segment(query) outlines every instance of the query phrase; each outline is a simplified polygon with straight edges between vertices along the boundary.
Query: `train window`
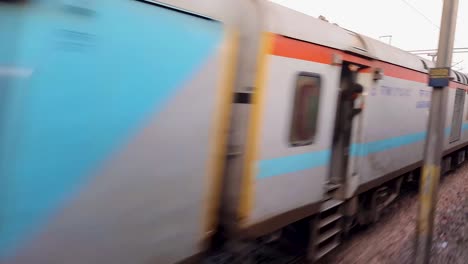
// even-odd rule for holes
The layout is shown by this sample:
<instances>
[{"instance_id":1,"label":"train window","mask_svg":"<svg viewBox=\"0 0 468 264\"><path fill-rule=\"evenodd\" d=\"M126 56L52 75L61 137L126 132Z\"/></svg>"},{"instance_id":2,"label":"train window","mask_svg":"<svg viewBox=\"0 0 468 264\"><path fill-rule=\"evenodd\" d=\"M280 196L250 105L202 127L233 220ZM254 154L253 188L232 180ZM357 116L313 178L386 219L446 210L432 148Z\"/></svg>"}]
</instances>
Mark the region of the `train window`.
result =
<instances>
[{"instance_id":1,"label":"train window","mask_svg":"<svg viewBox=\"0 0 468 264\"><path fill-rule=\"evenodd\" d=\"M321 82L320 75L311 73L302 72L298 74L295 85L295 91L290 136L289 141L292 146L300 146L312 144L316 134L319 105Z\"/></svg>"}]
</instances>

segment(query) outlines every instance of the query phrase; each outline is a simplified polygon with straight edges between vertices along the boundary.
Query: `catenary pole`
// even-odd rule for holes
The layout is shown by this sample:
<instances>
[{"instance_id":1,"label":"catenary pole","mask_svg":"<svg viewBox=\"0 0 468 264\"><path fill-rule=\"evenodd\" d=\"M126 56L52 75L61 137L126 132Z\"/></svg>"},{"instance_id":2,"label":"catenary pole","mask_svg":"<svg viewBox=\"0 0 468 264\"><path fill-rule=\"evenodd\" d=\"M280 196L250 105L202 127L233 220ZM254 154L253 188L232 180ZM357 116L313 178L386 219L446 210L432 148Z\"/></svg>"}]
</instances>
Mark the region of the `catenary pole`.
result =
<instances>
[{"instance_id":1,"label":"catenary pole","mask_svg":"<svg viewBox=\"0 0 468 264\"><path fill-rule=\"evenodd\" d=\"M427 134L424 152L424 161L420 185L419 198L420 200L416 234L415 259L415 264L425 264L429 263L432 243L435 211L437 198L437 193L441 168L442 153L445 136L444 130L446 117L449 80L453 49L458 5L458 0L444 0L437 56L436 68L430 70L430 76L429 85L433 87L430 110Z\"/></svg>"}]
</instances>

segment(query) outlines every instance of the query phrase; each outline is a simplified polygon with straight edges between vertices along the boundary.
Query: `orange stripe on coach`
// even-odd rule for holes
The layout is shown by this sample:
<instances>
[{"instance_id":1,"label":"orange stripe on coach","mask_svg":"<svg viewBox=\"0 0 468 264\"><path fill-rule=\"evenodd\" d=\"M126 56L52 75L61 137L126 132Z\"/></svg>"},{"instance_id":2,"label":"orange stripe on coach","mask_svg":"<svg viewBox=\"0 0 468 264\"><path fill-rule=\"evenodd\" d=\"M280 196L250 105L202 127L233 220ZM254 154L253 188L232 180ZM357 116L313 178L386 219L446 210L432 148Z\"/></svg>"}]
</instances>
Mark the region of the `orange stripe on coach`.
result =
<instances>
[{"instance_id":1,"label":"orange stripe on coach","mask_svg":"<svg viewBox=\"0 0 468 264\"><path fill-rule=\"evenodd\" d=\"M271 54L279 56L292 58L310 61L325 64L332 64L333 53L342 56L343 60L353 62L359 64L383 69L384 75L397 78L423 83L428 83L428 78L426 73L421 72L381 61L366 59L346 53L343 51L300 40L277 35L274 35L273 46Z\"/></svg>"}]
</instances>

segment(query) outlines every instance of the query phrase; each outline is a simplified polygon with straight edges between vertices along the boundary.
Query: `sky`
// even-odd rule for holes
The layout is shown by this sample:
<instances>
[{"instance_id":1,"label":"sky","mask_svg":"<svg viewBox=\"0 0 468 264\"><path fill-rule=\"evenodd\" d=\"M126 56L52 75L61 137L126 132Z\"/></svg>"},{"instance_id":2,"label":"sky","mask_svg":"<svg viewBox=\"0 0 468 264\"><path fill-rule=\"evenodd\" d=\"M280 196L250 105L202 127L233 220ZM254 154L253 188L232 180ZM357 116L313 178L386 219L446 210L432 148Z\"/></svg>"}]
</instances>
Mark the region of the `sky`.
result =
<instances>
[{"instance_id":1,"label":"sky","mask_svg":"<svg viewBox=\"0 0 468 264\"><path fill-rule=\"evenodd\" d=\"M392 35L391 44L404 50L436 49L438 45L439 29L442 12L443 0L326 0L270 0L290 8L315 17L322 15L331 23L335 23L342 27L368 36L377 39L381 36ZM455 39L455 47L468 48L468 0L459 0L458 18ZM453 69L468 73L468 53L453 55ZM380 38L384 42L389 43L389 38Z\"/></svg>"}]
</instances>

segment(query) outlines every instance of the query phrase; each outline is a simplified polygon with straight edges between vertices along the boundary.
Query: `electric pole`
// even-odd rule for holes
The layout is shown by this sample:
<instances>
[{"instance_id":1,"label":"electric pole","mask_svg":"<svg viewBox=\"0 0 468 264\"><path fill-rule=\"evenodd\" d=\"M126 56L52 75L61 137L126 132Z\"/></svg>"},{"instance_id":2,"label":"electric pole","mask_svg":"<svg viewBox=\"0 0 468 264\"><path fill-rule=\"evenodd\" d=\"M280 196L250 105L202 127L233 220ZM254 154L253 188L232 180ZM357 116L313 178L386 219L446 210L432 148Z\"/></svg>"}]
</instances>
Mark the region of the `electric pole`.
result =
<instances>
[{"instance_id":1,"label":"electric pole","mask_svg":"<svg viewBox=\"0 0 468 264\"><path fill-rule=\"evenodd\" d=\"M443 145L445 137L444 131L447 108L448 89L450 78L450 68L451 64L458 6L458 0L445 0L443 6L443 10L439 38L436 67L429 72L429 86L433 87L428 125L428 132L425 144L424 155L424 163L421 178L419 196L420 202L416 234L415 259L415 264L425 264L429 263L433 233L435 211L440 173Z\"/></svg>"}]
</instances>

